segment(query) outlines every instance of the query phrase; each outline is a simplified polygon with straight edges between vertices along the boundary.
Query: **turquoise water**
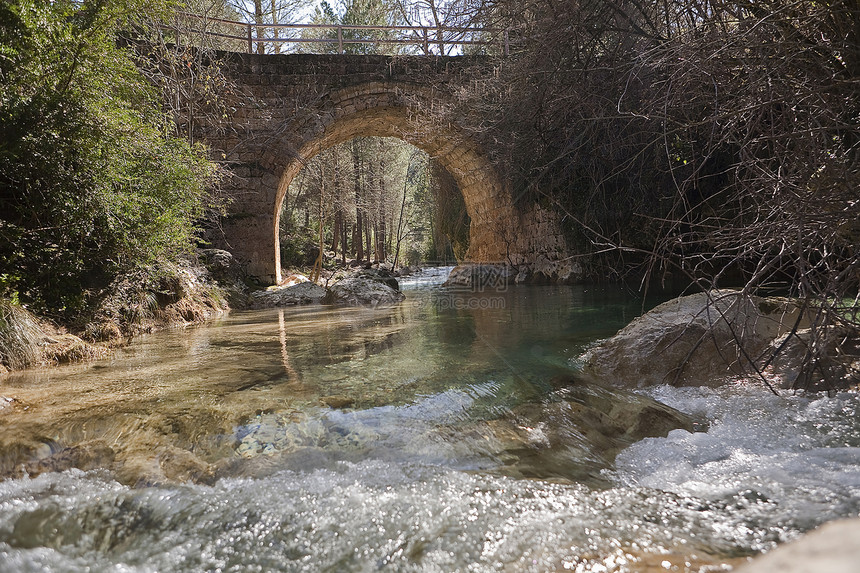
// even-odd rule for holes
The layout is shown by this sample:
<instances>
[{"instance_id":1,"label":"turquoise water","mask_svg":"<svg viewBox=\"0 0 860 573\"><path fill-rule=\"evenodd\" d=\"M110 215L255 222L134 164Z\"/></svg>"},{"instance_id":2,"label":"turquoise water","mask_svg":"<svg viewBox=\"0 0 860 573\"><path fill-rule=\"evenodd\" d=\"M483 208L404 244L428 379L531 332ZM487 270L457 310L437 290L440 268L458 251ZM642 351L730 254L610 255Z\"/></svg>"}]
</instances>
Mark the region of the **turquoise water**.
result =
<instances>
[{"instance_id":1,"label":"turquoise water","mask_svg":"<svg viewBox=\"0 0 860 573\"><path fill-rule=\"evenodd\" d=\"M396 307L372 309L312 307L233 313L206 327L147 336L103 362L16 374L0 381L0 435L0 468L10 477L0 483L0 571L708 571L723 570L823 522L860 513L860 402L852 392L832 397L773 396L753 386L712 389L652 388L645 397L670 405L697 421L693 432L676 428L665 437L595 442L571 419L568 405L593 400L632 404L638 398L602 389L564 387L576 376L579 355L586 346L616 331L659 299L645 302L621 288L590 286L511 287L505 292L468 293L438 289L444 270L402 281L408 299ZM112 455L91 457L90 470L70 469L26 478L21 471L63 456L77 446Z\"/></svg>"}]
</instances>

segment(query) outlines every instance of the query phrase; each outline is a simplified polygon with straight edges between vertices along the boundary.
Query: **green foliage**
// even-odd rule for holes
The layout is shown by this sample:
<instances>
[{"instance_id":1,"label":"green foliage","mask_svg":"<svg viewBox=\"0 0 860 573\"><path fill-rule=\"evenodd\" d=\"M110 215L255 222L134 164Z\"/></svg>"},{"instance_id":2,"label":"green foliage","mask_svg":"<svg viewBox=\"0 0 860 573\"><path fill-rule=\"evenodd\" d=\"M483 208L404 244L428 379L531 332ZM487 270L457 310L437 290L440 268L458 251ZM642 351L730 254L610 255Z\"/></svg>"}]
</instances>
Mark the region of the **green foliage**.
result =
<instances>
[{"instance_id":1,"label":"green foliage","mask_svg":"<svg viewBox=\"0 0 860 573\"><path fill-rule=\"evenodd\" d=\"M388 26L402 24L401 20L397 18L394 7L389 0L341 0L333 7L327 0L323 0L315 10L313 24L353 26ZM392 31L361 29L347 29L342 32L343 52L349 54L363 54L388 53L393 50L390 46L380 51L380 45L371 42L391 38ZM338 44L333 41L338 38L336 30L330 30L321 35L329 43L318 45L310 45L310 51L317 53L338 53ZM372 43L356 43L360 41L367 41Z\"/></svg>"},{"instance_id":2,"label":"green foliage","mask_svg":"<svg viewBox=\"0 0 860 573\"><path fill-rule=\"evenodd\" d=\"M215 169L205 158L203 149L170 137L170 129L157 92L141 76L130 53L117 46L117 31L134 29L143 15L155 18L164 15L169 7L164 1L131 1L40 2L17 0L0 6L0 265L0 295L15 296L33 309L68 321L77 317L100 296L114 276L152 262L171 258L190 247L196 218L202 213L204 189Z\"/></svg>"},{"instance_id":3,"label":"green foliage","mask_svg":"<svg viewBox=\"0 0 860 573\"><path fill-rule=\"evenodd\" d=\"M301 228L287 233L282 232L279 237L280 245L280 253L282 268L288 269L312 266L318 254L318 232L310 228Z\"/></svg>"}]
</instances>

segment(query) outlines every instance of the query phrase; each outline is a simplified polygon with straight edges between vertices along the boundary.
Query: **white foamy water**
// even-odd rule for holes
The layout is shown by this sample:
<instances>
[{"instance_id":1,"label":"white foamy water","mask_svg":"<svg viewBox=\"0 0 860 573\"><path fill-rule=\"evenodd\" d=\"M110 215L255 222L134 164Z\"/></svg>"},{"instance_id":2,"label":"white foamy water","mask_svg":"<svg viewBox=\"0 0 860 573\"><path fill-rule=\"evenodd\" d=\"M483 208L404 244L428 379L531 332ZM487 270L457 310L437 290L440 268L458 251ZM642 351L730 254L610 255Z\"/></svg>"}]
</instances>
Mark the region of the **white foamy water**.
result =
<instances>
[{"instance_id":1,"label":"white foamy water","mask_svg":"<svg viewBox=\"0 0 860 573\"><path fill-rule=\"evenodd\" d=\"M678 408L707 418L709 431L691 434L678 429L665 438L648 438L622 451L610 476L616 485L602 489L452 470L438 464L368 458L358 462L305 460L307 469L279 471L263 478L223 479L214 486L183 486L130 489L97 472L72 471L0 483L0 570L5 571L540 571L637 571L644 552L663 557L683 553L686 559L717 554L729 558L768 549L826 520L859 514L860 508L860 435L857 394L842 394L833 398L778 398L750 389L720 390L657 388L651 394ZM413 408L435 408L433 401ZM399 416L409 418L408 407Z\"/></svg>"},{"instance_id":2,"label":"white foamy water","mask_svg":"<svg viewBox=\"0 0 860 573\"><path fill-rule=\"evenodd\" d=\"M710 419L710 430L696 434L677 429L664 438L648 438L626 449L616 460L615 479L624 486L654 488L725 505L729 510L749 513L777 531L781 527L806 529L832 519L860 515L860 402L856 393L842 393L833 397L775 396L759 389L738 386L718 389L659 387L648 392L653 398L684 411Z\"/></svg>"},{"instance_id":3,"label":"white foamy water","mask_svg":"<svg viewBox=\"0 0 860 573\"><path fill-rule=\"evenodd\" d=\"M453 268L453 266L439 266L435 267L429 267L422 269L414 274L399 278L398 280L401 290L407 291L412 290L431 289L440 285L445 281Z\"/></svg>"},{"instance_id":4,"label":"white foamy water","mask_svg":"<svg viewBox=\"0 0 860 573\"><path fill-rule=\"evenodd\" d=\"M59 472L0 481L0 572L395 571L413 572L568 571L607 573L667 570L720 572L828 520L860 515L860 395L774 397L762 388L683 389L655 387L647 395L694 417L706 431L691 433L681 430L628 445L609 465L557 408L564 395L551 381L586 345L627 323L641 306L625 296L586 287L514 287L501 297L504 307L441 304L432 289L443 273L432 271L426 289L420 276L403 285L409 299L400 307L376 310L315 307L237 314L209 328L144 338L109 361L7 377L2 392L16 399L0 412L3 443L41 444L37 453L96 438L118 447L119 464L146 459L147 446L190 453L220 469L212 485L156 485L134 488L121 484L107 470ZM571 441L553 449L540 446L557 430ZM27 458L11 447L3 452L6 468ZM352 406L331 409L322 397L354 399ZM528 447L505 439L517 429L530 437ZM554 413L530 421L522 411ZM545 479L522 479L515 475L552 476ZM602 390L601 399L624 399Z\"/></svg>"}]
</instances>

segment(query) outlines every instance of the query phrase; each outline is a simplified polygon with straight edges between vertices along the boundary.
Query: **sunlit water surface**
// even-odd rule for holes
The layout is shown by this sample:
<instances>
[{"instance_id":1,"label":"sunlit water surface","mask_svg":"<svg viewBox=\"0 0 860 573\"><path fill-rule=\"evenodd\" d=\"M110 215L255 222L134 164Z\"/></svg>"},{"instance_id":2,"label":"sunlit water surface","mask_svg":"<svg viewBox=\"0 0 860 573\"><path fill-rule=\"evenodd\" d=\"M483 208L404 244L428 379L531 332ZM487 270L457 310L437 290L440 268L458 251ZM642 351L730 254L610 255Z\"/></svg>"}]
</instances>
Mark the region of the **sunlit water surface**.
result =
<instances>
[{"instance_id":1,"label":"sunlit water surface","mask_svg":"<svg viewBox=\"0 0 860 573\"><path fill-rule=\"evenodd\" d=\"M513 287L504 293L460 293L438 289L444 269L401 282L408 301L385 309L313 307L234 313L205 328L156 334L137 341L109 361L17 374L0 384L0 421L4 473L87 440L108 443L123 461L117 471L74 469L0 481L0 571L666 571L719 571L833 518L860 515L860 404L857 395L776 397L756 388L690 389L652 388L647 395L694 417L706 431L673 430L665 437L624 444L613 465L579 442L574 430L563 459L531 456L501 455L481 429L527 404L551 403L558 391L552 380L575 371L584 346L611 334L643 311L642 303L623 289L604 287ZM165 479L157 464L180 452L213 471L201 484Z\"/></svg>"}]
</instances>

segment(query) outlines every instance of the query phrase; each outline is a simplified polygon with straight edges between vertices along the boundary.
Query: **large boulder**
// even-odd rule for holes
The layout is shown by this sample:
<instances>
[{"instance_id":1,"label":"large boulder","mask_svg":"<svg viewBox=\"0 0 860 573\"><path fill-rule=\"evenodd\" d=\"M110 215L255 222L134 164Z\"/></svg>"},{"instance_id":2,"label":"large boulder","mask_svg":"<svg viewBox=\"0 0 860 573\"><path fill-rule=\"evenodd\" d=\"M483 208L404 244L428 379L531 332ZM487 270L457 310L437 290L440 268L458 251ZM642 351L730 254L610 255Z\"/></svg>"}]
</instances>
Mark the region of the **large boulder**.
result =
<instances>
[{"instance_id":1,"label":"large boulder","mask_svg":"<svg viewBox=\"0 0 860 573\"><path fill-rule=\"evenodd\" d=\"M399 283L391 271L383 268L378 269L367 269L361 270L355 274L356 277L370 279L385 284L398 292L400 290Z\"/></svg>"},{"instance_id":2,"label":"large boulder","mask_svg":"<svg viewBox=\"0 0 860 573\"><path fill-rule=\"evenodd\" d=\"M340 304L354 306L367 306L374 307L382 305L389 305L398 303L405 299L403 293L380 281L364 277L351 277L342 280L331 286L327 295L322 301L325 304Z\"/></svg>"},{"instance_id":3,"label":"large boulder","mask_svg":"<svg viewBox=\"0 0 860 573\"><path fill-rule=\"evenodd\" d=\"M300 305L313 304L320 303L327 294L326 289L312 282L302 282L291 286L279 287L271 287L265 290L252 293L250 307L254 309Z\"/></svg>"},{"instance_id":4,"label":"large boulder","mask_svg":"<svg viewBox=\"0 0 860 573\"><path fill-rule=\"evenodd\" d=\"M736 573L756 573L769 572L792 573L856 573L860 568L860 546L857 542L860 537L860 519L846 519L828 523L796 540L781 546L762 556L754 558L750 563L735 569Z\"/></svg>"},{"instance_id":5,"label":"large boulder","mask_svg":"<svg viewBox=\"0 0 860 573\"><path fill-rule=\"evenodd\" d=\"M518 274L516 269L510 265L500 264L476 264L470 263L459 265L453 269L442 286L470 290L474 292L505 290L509 285L513 284Z\"/></svg>"},{"instance_id":6,"label":"large boulder","mask_svg":"<svg viewBox=\"0 0 860 573\"><path fill-rule=\"evenodd\" d=\"M773 340L763 354L767 358L774 357L765 369L766 375L779 381L780 386L799 389L828 390L849 388L860 383L860 332L846 325L832 325L826 328L802 328L793 333L786 333ZM810 362L810 353L817 351L817 360Z\"/></svg>"},{"instance_id":7,"label":"large boulder","mask_svg":"<svg viewBox=\"0 0 860 573\"><path fill-rule=\"evenodd\" d=\"M244 277L242 266L233 256L230 252L219 249L201 249L199 253L201 260L213 279L221 283L226 283L241 282Z\"/></svg>"},{"instance_id":8,"label":"large boulder","mask_svg":"<svg viewBox=\"0 0 860 573\"><path fill-rule=\"evenodd\" d=\"M753 371L752 364L761 364L761 359L772 346L774 340L790 332L796 324L800 328L808 327L808 322L797 304L789 299L756 297L729 290L719 290L684 296L662 304L632 322L611 338L590 349L582 356L585 374L616 386L635 387L662 384L681 386L715 386Z\"/></svg>"}]
</instances>

